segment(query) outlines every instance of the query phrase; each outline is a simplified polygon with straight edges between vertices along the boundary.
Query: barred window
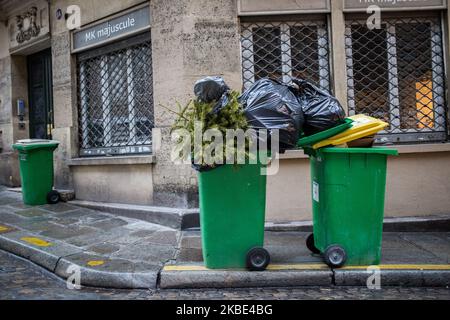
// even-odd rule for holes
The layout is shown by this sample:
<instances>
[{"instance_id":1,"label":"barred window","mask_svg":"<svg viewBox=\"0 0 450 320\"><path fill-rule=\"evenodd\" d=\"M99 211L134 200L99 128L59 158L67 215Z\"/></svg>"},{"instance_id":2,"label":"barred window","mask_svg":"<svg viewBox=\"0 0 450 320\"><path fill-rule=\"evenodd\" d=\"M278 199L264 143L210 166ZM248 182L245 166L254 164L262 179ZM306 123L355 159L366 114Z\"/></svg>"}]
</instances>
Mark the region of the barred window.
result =
<instances>
[{"instance_id":1,"label":"barred window","mask_svg":"<svg viewBox=\"0 0 450 320\"><path fill-rule=\"evenodd\" d=\"M146 33L139 36L84 53L78 55L78 83L80 155L85 156L119 155L123 154L146 153L151 152L151 135L154 124L153 107L151 53L150 34Z\"/></svg>"},{"instance_id":2,"label":"barred window","mask_svg":"<svg viewBox=\"0 0 450 320\"><path fill-rule=\"evenodd\" d=\"M274 22L242 22L241 28L242 68L244 89L248 89L256 80L266 77L278 79L285 83L291 82L292 78L302 78L314 82L324 89L330 90L329 46L327 26L326 20L316 19L307 20Z\"/></svg>"},{"instance_id":3,"label":"barred window","mask_svg":"<svg viewBox=\"0 0 450 320\"><path fill-rule=\"evenodd\" d=\"M393 17L382 20L381 29L375 29L371 30L367 27L366 20L346 19L346 45L348 88L348 104L350 114L364 113L384 120L389 123L389 127L379 135L377 142L398 142L441 141L446 139L445 78L441 22L440 17L420 18L412 16L400 18Z\"/></svg>"}]
</instances>

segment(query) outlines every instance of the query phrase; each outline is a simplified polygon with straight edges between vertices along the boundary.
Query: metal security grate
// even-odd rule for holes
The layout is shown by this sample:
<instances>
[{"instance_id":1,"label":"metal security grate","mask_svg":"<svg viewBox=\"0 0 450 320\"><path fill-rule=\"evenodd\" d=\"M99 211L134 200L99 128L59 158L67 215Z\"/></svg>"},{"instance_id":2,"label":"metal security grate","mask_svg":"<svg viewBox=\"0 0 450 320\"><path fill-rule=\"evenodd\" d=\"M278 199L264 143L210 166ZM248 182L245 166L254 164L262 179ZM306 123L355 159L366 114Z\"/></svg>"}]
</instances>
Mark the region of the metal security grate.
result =
<instances>
[{"instance_id":1,"label":"metal security grate","mask_svg":"<svg viewBox=\"0 0 450 320\"><path fill-rule=\"evenodd\" d=\"M115 155L151 152L151 135L154 125L152 83L152 69L150 35L146 34L101 48L78 55L78 64L79 126L80 156L88 156Z\"/></svg>"},{"instance_id":2,"label":"metal security grate","mask_svg":"<svg viewBox=\"0 0 450 320\"><path fill-rule=\"evenodd\" d=\"M290 83L293 78L301 78L314 82L326 90L330 90L329 44L326 20L301 20L293 22L245 22L241 24L242 65L244 89L248 89L256 80L266 77L278 79L285 83Z\"/></svg>"},{"instance_id":3,"label":"metal security grate","mask_svg":"<svg viewBox=\"0 0 450 320\"><path fill-rule=\"evenodd\" d=\"M348 104L350 114L364 113L382 119L391 125L378 137L377 142L409 142L446 140L445 78L441 23L440 18L394 18L382 19L381 28L370 30L364 20L347 19L346 24L346 45L348 88Z\"/></svg>"}]
</instances>

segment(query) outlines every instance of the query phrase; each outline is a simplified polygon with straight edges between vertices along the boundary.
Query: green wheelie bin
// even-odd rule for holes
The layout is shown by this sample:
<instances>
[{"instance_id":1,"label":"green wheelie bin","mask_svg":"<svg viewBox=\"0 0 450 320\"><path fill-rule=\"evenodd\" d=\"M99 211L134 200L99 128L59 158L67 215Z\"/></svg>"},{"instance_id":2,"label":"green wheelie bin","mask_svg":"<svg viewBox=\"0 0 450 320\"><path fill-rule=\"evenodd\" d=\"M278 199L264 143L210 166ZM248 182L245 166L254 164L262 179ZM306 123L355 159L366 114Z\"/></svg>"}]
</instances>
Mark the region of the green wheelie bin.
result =
<instances>
[{"instance_id":1,"label":"green wheelie bin","mask_svg":"<svg viewBox=\"0 0 450 320\"><path fill-rule=\"evenodd\" d=\"M59 202L59 193L53 189L54 168L53 167L53 152L59 146L59 141L49 140L27 139L29 140L20 140L12 147L19 152L19 161L23 200L26 205L41 205L49 203L52 204Z\"/></svg>"},{"instance_id":2,"label":"green wheelie bin","mask_svg":"<svg viewBox=\"0 0 450 320\"><path fill-rule=\"evenodd\" d=\"M304 151L310 155L311 163L312 196L313 208L313 233L307 239L307 247L314 253L322 253L325 263L331 267L376 265L380 263L384 209L387 159L389 155L399 155L397 150L386 148L323 148L316 150L308 149Z\"/></svg>"},{"instance_id":3,"label":"green wheelie bin","mask_svg":"<svg viewBox=\"0 0 450 320\"><path fill-rule=\"evenodd\" d=\"M262 164L247 164L237 165L227 164L208 171L198 173L199 181L200 221L202 237L203 258L206 267L212 269L233 269L246 268L256 271L265 270L270 261L269 253L263 248L266 198L266 175L261 174Z\"/></svg>"}]
</instances>

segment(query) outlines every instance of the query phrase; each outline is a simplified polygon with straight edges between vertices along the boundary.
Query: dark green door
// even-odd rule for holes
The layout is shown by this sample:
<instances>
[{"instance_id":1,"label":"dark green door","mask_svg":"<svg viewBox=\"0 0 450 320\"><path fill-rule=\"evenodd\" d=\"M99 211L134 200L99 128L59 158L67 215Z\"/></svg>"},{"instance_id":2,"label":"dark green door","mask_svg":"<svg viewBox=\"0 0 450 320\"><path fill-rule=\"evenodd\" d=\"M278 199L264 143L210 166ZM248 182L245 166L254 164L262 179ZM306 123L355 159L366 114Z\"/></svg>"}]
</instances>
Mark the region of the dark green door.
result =
<instances>
[{"instance_id":1,"label":"dark green door","mask_svg":"<svg viewBox=\"0 0 450 320\"><path fill-rule=\"evenodd\" d=\"M28 56L28 71L29 105L30 127L30 138L37 139L51 139L51 131L53 128L53 107L52 84L52 75L51 52L50 48L38 53Z\"/></svg>"}]
</instances>

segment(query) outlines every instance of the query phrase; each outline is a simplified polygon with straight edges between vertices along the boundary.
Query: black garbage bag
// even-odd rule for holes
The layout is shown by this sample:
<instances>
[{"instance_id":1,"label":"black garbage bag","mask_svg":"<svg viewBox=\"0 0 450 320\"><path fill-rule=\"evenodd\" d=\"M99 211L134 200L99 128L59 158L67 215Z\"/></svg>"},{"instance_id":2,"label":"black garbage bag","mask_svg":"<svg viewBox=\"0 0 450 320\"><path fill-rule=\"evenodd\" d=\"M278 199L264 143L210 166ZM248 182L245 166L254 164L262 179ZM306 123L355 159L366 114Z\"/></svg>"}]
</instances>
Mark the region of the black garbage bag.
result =
<instances>
[{"instance_id":1,"label":"black garbage bag","mask_svg":"<svg viewBox=\"0 0 450 320\"><path fill-rule=\"evenodd\" d=\"M201 101L208 103L215 101L217 101L212 113L216 114L224 107L229 103L229 96L228 96L230 89L222 77L210 76L197 81L194 87L194 93L197 98Z\"/></svg>"},{"instance_id":2,"label":"black garbage bag","mask_svg":"<svg viewBox=\"0 0 450 320\"><path fill-rule=\"evenodd\" d=\"M304 124L303 129L305 136L308 136L331 128L344 123L346 115L343 108L337 99L324 90L319 88L310 82L302 79L293 79L293 83L298 86L297 98L302 108L304 116Z\"/></svg>"},{"instance_id":3,"label":"black garbage bag","mask_svg":"<svg viewBox=\"0 0 450 320\"><path fill-rule=\"evenodd\" d=\"M295 148L300 135L304 120L302 108L295 94L294 88L282 84L277 81L265 78L257 81L245 92L240 96L239 101L243 106L250 127L256 130L261 129L267 129L270 138L273 130L278 128L280 135L280 151Z\"/></svg>"}]
</instances>

